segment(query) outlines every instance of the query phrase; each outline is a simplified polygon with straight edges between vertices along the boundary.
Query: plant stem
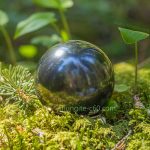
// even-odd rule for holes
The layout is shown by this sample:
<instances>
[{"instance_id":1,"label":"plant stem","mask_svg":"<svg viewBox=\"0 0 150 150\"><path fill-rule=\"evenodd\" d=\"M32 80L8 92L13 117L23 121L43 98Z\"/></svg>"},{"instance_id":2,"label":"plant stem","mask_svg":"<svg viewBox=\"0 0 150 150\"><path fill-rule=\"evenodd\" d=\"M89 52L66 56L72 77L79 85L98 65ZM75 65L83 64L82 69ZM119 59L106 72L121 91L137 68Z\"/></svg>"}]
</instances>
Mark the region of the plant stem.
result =
<instances>
[{"instance_id":1,"label":"plant stem","mask_svg":"<svg viewBox=\"0 0 150 150\"><path fill-rule=\"evenodd\" d=\"M59 10L59 11L61 18L64 28L67 33L68 37L69 40L71 37L69 26L67 20L65 16L64 11L61 7Z\"/></svg>"},{"instance_id":2,"label":"plant stem","mask_svg":"<svg viewBox=\"0 0 150 150\"><path fill-rule=\"evenodd\" d=\"M55 30L58 34L60 34L60 30L58 26L54 23L52 25Z\"/></svg>"},{"instance_id":3,"label":"plant stem","mask_svg":"<svg viewBox=\"0 0 150 150\"><path fill-rule=\"evenodd\" d=\"M138 71L138 45L136 41L135 46L135 92L137 92L137 85Z\"/></svg>"},{"instance_id":4,"label":"plant stem","mask_svg":"<svg viewBox=\"0 0 150 150\"><path fill-rule=\"evenodd\" d=\"M8 51L11 63L14 65L16 64L16 59L14 50L11 39L6 29L4 28L6 27L1 26L0 29L5 39L8 49Z\"/></svg>"}]
</instances>

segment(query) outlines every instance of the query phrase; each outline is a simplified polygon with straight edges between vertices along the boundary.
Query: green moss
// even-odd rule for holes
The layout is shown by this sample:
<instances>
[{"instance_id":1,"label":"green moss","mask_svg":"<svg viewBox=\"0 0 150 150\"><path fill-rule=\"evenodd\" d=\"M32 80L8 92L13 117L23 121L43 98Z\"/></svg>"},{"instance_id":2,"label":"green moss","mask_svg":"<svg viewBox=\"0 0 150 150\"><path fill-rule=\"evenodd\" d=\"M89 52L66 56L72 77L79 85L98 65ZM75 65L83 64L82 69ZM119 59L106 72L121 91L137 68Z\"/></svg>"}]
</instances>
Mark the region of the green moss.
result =
<instances>
[{"instance_id":1,"label":"green moss","mask_svg":"<svg viewBox=\"0 0 150 150\"><path fill-rule=\"evenodd\" d=\"M126 85L130 86L130 90L120 93L114 92L112 97L113 103L110 100L109 106L104 106L103 110L100 116L95 119L87 116L80 116L66 112L57 114L50 109L42 105L39 100L36 100L30 104L30 107L18 107L18 103L6 104L5 101L5 97L2 98L0 109L0 149L4 150L7 149L13 149L17 150L22 149L50 149L57 150L61 149L70 150L90 150L111 149L128 133L131 128L133 130L132 134L127 138L125 147L129 150L143 149L144 150L148 149L150 146L150 117L149 113L150 105L150 70L146 69L141 69L139 72L139 96L145 107L144 109L140 109L134 108L133 100L132 89L134 83L134 79L133 68L130 64L122 63L115 65L115 73L116 83L126 84ZM116 107L117 105L117 109L110 109L115 104ZM33 110L32 104L35 108ZM106 118L106 122L104 121Z\"/></svg>"}]
</instances>

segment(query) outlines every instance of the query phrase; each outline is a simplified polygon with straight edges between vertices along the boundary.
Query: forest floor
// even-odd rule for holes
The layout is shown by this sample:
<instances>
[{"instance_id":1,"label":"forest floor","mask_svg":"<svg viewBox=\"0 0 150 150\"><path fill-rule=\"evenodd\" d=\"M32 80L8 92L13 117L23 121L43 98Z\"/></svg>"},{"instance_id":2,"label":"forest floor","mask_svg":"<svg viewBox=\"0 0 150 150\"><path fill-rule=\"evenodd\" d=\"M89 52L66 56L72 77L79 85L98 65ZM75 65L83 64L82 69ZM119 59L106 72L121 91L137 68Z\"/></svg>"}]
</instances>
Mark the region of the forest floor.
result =
<instances>
[{"instance_id":1,"label":"forest floor","mask_svg":"<svg viewBox=\"0 0 150 150\"><path fill-rule=\"evenodd\" d=\"M26 101L21 103L11 102L7 102L8 97L9 93L4 96L2 88L4 87L4 83L0 81L0 94L1 92L0 101L0 149L5 150L9 149L20 150L32 149L36 150L40 149L47 150L104 150L106 149L121 150L125 149L130 150L146 150L150 149L150 69L146 68L139 69L138 83L139 95L134 95L132 91L134 84L134 69L132 65L125 63L121 63L114 66L115 70L115 76L116 84L120 84L127 88L123 90L121 88L114 91L112 97L107 105L113 107L113 109L103 109L100 115L94 118L94 117L83 116L66 112L60 115L58 115L47 107L43 106L37 98L33 100L31 105L28 105L28 107L24 107L24 103L29 103L27 95L19 93ZM1 73L0 80L3 80L4 76ZM135 106L135 100L139 101ZM12 100L13 99L16 95L12 96Z\"/></svg>"}]
</instances>

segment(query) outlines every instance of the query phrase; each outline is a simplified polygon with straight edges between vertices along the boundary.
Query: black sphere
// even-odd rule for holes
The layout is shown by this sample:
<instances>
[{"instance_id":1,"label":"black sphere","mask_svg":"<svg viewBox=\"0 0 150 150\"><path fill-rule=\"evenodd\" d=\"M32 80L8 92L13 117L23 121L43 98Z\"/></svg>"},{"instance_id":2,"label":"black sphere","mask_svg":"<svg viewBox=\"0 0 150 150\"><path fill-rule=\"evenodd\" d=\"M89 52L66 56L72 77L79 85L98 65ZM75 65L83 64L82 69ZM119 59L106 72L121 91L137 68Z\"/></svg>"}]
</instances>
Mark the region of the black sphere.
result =
<instances>
[{"instance_id":1,"label":"black sphere","mask_svg":"<svg viewBox=\"0 0 150 150\"><path fill-rule=\"evenodd\" d=\"M98 112L111 96L113 91L114 83L114 74L112 65L109 59L103 51L94 45L84 41L76 40L72 40L65 43L59 44L51 48L43 55L41 59L37 70L36 83L36 87L42 103L55 109L61 111L67 111L76 112L80 114L94 114Z\"/></svg>"}]
</instances>

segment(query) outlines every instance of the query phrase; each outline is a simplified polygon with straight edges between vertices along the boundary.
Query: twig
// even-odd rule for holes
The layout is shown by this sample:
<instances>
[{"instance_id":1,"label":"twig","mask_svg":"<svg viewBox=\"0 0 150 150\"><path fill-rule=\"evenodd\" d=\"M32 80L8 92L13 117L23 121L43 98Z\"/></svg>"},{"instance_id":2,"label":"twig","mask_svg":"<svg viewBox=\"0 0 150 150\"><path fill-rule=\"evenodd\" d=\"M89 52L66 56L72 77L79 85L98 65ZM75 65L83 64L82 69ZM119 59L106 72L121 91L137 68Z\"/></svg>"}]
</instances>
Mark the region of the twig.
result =
<instances>
[{"instance_id":1,"label":"twig","mask_svg":"<svg viewBox=\"0 0 150 150\"><path fill-rule=\"evenodd\" d=\"M112 150L124 150L126 145L125 144L126 139L131 135L132 131L133 130L129 130L128 134L121 139L115 146Z\"/></svg>"}]
</instances>

